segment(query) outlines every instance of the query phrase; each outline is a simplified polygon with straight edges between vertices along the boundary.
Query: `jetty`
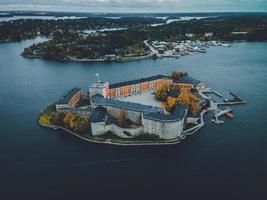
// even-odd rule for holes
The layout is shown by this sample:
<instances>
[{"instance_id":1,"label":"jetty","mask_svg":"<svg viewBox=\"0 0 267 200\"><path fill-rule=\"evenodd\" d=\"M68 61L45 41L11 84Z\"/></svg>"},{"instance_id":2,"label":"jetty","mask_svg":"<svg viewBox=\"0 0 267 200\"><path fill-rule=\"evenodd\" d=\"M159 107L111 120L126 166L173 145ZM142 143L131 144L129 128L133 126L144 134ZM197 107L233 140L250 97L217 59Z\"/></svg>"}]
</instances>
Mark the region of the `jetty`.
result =
<instances>
[{"instance_id":1,"label":"jetty","mask_svg":"<svg viewBox=\"0 0 267 200\"><path fill-rule=\"evenodd\" d=\"M230 91L229 93L233 96L233 99L229 100L228 99L224 99L224 102L218 103L218 105L235 105L242 104L246 104L247 102L238 95Z\"/></svg>"},{"instance_id":2,"label":"jetty","mask_svg":"<svg viewBox=\"0 0 267 200\"><path fill-rule=\"evenodd\" d=\"M216 124L221 124L225 123L221 120L219 120L219 116L220 117L224 115L228 115L226 114L229 113L233 111L233 109L226 108L225 110L218 110L214 111L214 119L211 121L214 122Z\"/></svg>"}]
</instances>

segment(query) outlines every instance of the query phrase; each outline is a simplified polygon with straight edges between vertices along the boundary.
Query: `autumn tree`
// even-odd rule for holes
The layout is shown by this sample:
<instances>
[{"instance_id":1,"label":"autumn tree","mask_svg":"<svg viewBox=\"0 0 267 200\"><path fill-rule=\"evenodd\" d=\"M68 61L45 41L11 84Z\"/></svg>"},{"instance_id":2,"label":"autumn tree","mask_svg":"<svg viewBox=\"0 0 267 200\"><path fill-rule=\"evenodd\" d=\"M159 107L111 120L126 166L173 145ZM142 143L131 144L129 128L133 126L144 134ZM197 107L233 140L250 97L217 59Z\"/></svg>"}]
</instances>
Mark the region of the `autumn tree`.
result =
<instances>
[{"instance_id":1,"label":"autumn tree","mask_svg":"<svg viewBox=\"0 0 267 200\"><path fill-rule=\"evenodd\" d=\"M74 128L73 126L74 131L79 133L86 132L89 128L89 122L86 118L77 116L78 117L73 118L75 119L74 122Z\"/></svg>"},{"instance_id":2,"label":"autumn tree","mask_svg":"<svg viewBox=\"0 0 267 200\"><path fill-rule=\"evenodd\" d=\"M172 79L178 80L180 78L184 76L184 73L179 71L173 71L171 74Z\"/></svg>"},{"instance_id":3,"label":"autumn tree","mask_svg":"<svg viewBox=\"0 0 267 200\"><path fill-rule=\"evenodd\" d=\"M50 125L51 123L51 117L49 115L45 114L44 113L41 117L40 115L39 122L42 124Z\"/></svg>"},{"instance_id":4,"label":"autumn tree","mask_svg":"<svg viewBox=\"0 0 267 200\"><path fill-rule=\"evenodd\" d=\"M198 102L198 97L191 93L191 92L184 90L182 90L181 93L177 99L177 103L181 105L184 105L189 106L189 110L194 114L198 113L201 109L201 107Z\"/></svg>"},{"instance_id":5,"label":"autumn tree","mask_svg":"<svg viewBox=\"0 0 267 200\"><path fill-rule=\"evenodd\" d=\"M61 125L64 124L65 113L61 112L53 112L51 115L51 124L57 125Z\"/></svg>"},{"instance_id":6,"label":"autumn tree","mask_svg":"<svg viewBox=\"0 0 267 200\"><path fill-rule=\"evenodd\" d=\"M64 124L69 127L71 127L71 120L72 122L73 123L72 119L73 120L75 117L75 115L73 113L69 112L65 115L64 120Z\"/></svg>"},{"instance_id":7,"label":"autumn tree","mask_svg":"<svg viewBox=\"0 0 267 200\"><path fill-rule=\"evenodd\" d=\"M89 128L90 127L89 122L86 118L76 115L70 112L69 112L65 115L64 120L64 124L68 127L73 130L77 133L79 133L86 132Z\"/></svg>"},{"instance_id":8,"label":"autumn tree","mask_svg":"<svg viewBox=\"0 0 267 200\"><path fill-rule=\"evenodd\" d=\"M190 92L189 92L185 90L181 90L181 92L177 99L177 103L181 105L190 105Z\"/></svg>"},{"instance_id":9,"label":"autumn tree","mask_svg":"<svg viewBox=\"0 0 267 200\"><path fill-rule=\"evenodd\" d=\"M192 113L196 114L197 113L201 110L201 107L198 102L192 102L190 105L190 109Z\"/></svg>"},{"instance_id":10,"label":"autumn tree","mask_svg":"<svg viewBox=\"0 0 267 200\"><path fill-rule=\"evenodd\" d=\"M173 110L177 103L177 99L173 97L168 97L167 99L167 103L165 109L169 112Z\"/></svg>"},{"instance_id":11,"label":"autumn tree","mask_svg":"<svg viewBox=\"0 0 267 200\"><path fill-rule=\"evenodd\" d=\"M119 111L117 118L118 125L121 127L126 127L127 125L127 119L126 112L124 110L120 110L122 111Z\"/></svg>"},{"instance_id":12,"label":"autumn tree","mask_svg":"<svg viewBox=\"0 0 267 200\"><path fill-rule=\"evenodd\" d=\"M155 96L157 100L162 101L166 101L166 100L168 93L168 85L164 84L163 85L159 87L156 91L156 92Z\"/></svg>"}]
</instances>

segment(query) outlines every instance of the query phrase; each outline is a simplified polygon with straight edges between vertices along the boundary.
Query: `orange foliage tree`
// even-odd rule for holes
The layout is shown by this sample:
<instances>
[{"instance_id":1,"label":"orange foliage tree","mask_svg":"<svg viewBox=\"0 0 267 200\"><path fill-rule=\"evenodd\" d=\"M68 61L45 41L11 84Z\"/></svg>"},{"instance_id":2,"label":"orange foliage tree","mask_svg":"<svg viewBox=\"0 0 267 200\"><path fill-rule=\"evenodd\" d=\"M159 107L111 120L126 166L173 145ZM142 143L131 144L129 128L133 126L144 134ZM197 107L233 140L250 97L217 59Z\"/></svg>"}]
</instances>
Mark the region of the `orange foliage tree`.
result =
<instances>
[{"instance_id":1,"label":"orange foliage tree","mask_svg":"<svg viewBox=\"0 0 267 200\"><path fill-rule=\"evenodd\" d=\"M160 101L165 101L167 97L168 91L169 88L167 84L164 84L158 88L155 95L156 99Z\"/></svg>"},{"instance_id":2,"label":"orange foliage tree","mask_svg":"<svg viewBox=\"0 0 267 200\"><path fill-rule=\"evenodd\" d=\"M198 97L191 93L191 92L184 90L182 90L181 93L177 99L177 103L181 105L185 105L190 107L189 108L192 113L196 113L200 111L201 109L201 107L198 102Z\"/></svg>"},{"instance_id":3,"label":"orange foliage tree","mask_svg":"<svg viewBox=\"0 0 267 200\"><path fill-rule=\"evenodd\" d=\"M173 97L168 97L167 100L166 110L169 111L170 111L175 107L177 103L177 99Z\"/></svg>"},{"instance_id":4,"label":"orange foliage tree","mask_svg":"<svg viewBox=\"0 0 267 200\"><path fill-rule=\"evenodd\" d=\"M128 125L127 121L129 121L127 119L126 112L123 110L119 111L119 112L117 116L117 121L119 126L122 127L127 127L127 123Z\"/></svg>"},{"instance_id":5,"label":"orange foliage tree","mask_svg":"<svg viewBox=\"0 0 267 200\"><path fill-rule=\"evenodd\" d=\"M179 71L173 71L171 74L171 76L172 78L177 80L178 79L184 76L184 73Z\"/></svg>"}]
</instances>

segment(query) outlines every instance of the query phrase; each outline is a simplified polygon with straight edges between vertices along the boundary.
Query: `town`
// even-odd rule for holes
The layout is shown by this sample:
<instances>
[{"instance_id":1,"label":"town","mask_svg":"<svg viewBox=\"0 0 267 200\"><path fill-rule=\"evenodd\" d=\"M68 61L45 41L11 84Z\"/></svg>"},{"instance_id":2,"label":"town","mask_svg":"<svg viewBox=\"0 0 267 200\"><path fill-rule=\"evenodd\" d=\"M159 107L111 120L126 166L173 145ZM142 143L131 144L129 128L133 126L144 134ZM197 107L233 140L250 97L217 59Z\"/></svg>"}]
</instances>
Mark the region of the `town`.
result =
<instances>
[{"instance_id":1,"label":"town","mask_svg":"<svg viewBox=\"0 0 267 200\"><path fill-rule=\"evenodd\" d=\"M233 116L231 113L234 110L229 108L218 108L222 106L247 103L235 94L231 92L233 99L226 99L220 93L213 90L204 83L198 80L193 79L186 73L175 71L170 75L158 75L145 78L112 84L101 80L99 74L96 74L96 80L91 84L87 93L85 93L79 88L73 88L67 91L60 97L56 103L41 112L38 121L41 126L57 129L62 129L82 139L90 142L103 143L122 145L150 145L175 144L186 138L186 136L193 134L203 127L205 123L203 118L206 112L213 112L213 117L212 121L216 124L222 124L224 120L218 119L224 115L232 120ZM211 92L224 100L218 103L209 95Z\"/></svg>"}]
</instances>

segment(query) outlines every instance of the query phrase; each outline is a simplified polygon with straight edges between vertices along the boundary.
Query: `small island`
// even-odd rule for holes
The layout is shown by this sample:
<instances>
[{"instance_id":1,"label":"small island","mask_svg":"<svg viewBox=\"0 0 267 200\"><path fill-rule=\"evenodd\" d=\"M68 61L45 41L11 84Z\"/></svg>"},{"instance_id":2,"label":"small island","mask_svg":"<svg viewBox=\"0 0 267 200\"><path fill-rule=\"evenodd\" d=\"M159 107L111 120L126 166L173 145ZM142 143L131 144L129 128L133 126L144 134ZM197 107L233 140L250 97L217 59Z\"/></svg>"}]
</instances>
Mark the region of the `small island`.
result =
<instances>
[{"instance_id":1,"label":"small island","mask_svg":"<svg viewBox=\"0 0 267 200\"><path fill-rule=\"evenodd\" d=\"M188 20L182 20L160 19L153 17L138 17L114 19L100 18L90 18L66 20L23 20L8 22L0 22L0 41L8 41L19 40L39 36L46 37L48 40L41 43L34 44L24 49L21 55L28 58L39 58L65 61L88 62L132 61L136 60L153 59L165 57L172 57L176 58L194 53L205 53L210 46L229 46L228 42L239 41L266 41L267 19L266 15L258 15L256 14L252 16L212 17ZM24 27L30 27L29 30ZM171 20L170 24L167 20Z\"/></svg>"},{"instance_id":2,"label":"small island","mask_svg":"<svg viewBox=\"0 0 267 200\"><path fill-rule=\"evenodd\" d=\"M207 112L213 112L213 117L212 121L218 125L224 122L218 118L224 115L233 119L232 108L218 108L221 106L241 104L247 103L231 91L232 99L226 99L219 93L213 90L201 81L193 79L186 73L175 71L170 75L159 75L123 82L111 84L100 79L97 73L97 80L90 85L88 92L84 93L81 89L76 87L67 91L53 104L49 106L41 112L38 118L38 122L40 126L55 129L61 129L81 139L89 142L118 145L158 145L177 144L187 136L195 133L205 125L203 117ZM212 93L223 100L220 102L215 101L210 95Z\"/></svg>"}]
</instances>

